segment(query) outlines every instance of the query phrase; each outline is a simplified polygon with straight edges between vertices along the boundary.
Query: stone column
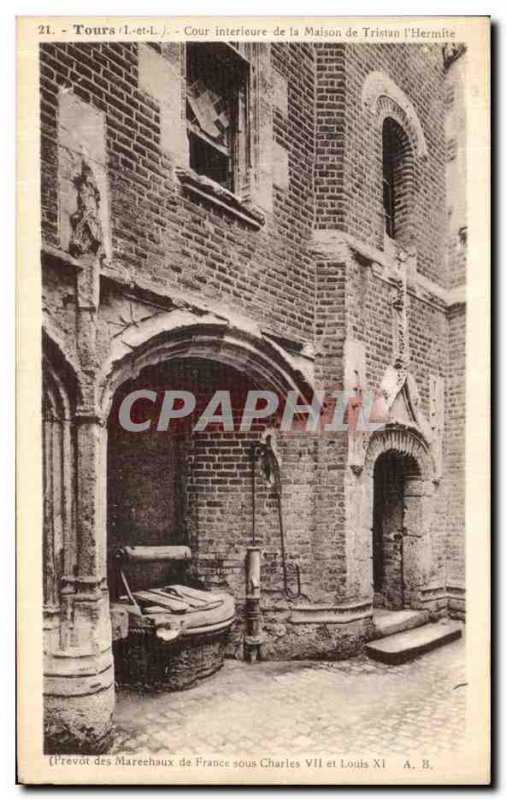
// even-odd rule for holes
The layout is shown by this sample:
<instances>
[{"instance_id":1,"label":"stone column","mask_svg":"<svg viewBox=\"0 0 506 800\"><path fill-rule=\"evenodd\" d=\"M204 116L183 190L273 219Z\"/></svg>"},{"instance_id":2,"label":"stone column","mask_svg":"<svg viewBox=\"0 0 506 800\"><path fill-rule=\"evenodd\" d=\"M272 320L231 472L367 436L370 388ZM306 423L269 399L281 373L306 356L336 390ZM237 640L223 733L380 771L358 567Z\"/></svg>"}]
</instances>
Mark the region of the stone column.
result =
<instances>
[{"instance_id":1,"label":"stone column","mask_svg":"<svg viewBox=\"0 0 506 800\"><path fill-rule=\"evenodd\" d=\"M370 603L372 613L373 592L373 476L371 471L366 469L353 471L348 467L346 474L346 507L345 511L346 529L346 588L347 596L359 598Z\"/></svg>"},{"instance_id":2,"label":"stone column","mask_svg":"<svg viewBox=\"0 0 506 800\"><path fill-rule=\"evenodd\" d=\"M404 565L405 605L413 608L420 607L420 590L425 587L430 577L432 558L429 518L431 502L427 495L427 482L420 476L408 475L404 487Z\"/></svg>"},{"instance_id":3,"label":"stone column","mask_svg":"<svg viewBox=\"0 0 506 800\"><path fill-rule=\"evenodd\" d=\"M75 436L75 540L63 560L67 571L61 582L62 611L60 617L60 635L45 652L45 747L47 752L74 753L94 753L104 751L109 746L114 698L114 677L112 651L112 638L106 577L106 427L96 412L95 392L96 374L96 321L99 299L99 254L87 253L81 255L81 265L76 278L78 300L77 311L77 347L81 370L83 402L74 414Z\"/></svg>"},{"instance_id":4,"label":"stone column","mask_svg":"<svg viewBox=\"0 0 506 800\"><path fill-rule=\"evenodd\" d=\"M69 425L59 433L60 457L46 460L52 471L52 482L64 487L64 495L72 498L72 506L62 505L63 533L63 556L58 586L59 628L45 647L45 752L76 753L96 753L108 748L114 699L114 684L111 629L105 563L106 429L97 414L96 391L97 360L96 341L101 261L111 255L108 193L105 113L84 102L70 91L62 89L59 96L58 131L58 180L60 249L69 252L75 267L76 313L75 346L78 364L79 397L72 406ZM63 464L63 479L59 465Z\"/></svg>"},{"instance_id":5,"label":"stone column","mask_svg":"<svg viewBox=\"0 0 506 800\"><path fill-rule=\"evenodd\" d=\"M114 681L111 627L105 569L105 510L104 499L105 484L106 430L98 419L84 409L76 413L77 439L76 455L77 465L77 567L74 581L69 575L63 583L72 599L72 619L69 634L45 655L45 718L46 736L45 747L47 752L92 753L104 751L109 745L114 697Z\"/></svg>"}]
</instances>

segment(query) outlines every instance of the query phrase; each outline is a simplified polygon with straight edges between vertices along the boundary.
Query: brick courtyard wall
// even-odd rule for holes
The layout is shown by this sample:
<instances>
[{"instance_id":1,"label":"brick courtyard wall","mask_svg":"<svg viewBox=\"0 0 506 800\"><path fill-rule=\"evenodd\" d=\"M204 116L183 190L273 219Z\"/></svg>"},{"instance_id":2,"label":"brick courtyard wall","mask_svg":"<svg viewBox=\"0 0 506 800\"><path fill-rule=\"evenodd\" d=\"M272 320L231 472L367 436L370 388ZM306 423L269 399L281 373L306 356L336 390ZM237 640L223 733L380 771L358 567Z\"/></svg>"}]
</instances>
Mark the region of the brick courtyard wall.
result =
<instances>
[{"instance_id":1,"label":"brick courtyard wall","mask_svg":"<svg viewBox=\"0 0 506 800\"><path fill-rule=\"evenodd\" d=\"M345 203L346 195L344 179L345 161L345 141L346 129L345 124L347 96L346 63L346 46L332 44L319 44L315 46L317 83L316 98L316 126L315 201L315 226L321 228L336 228L345 229L347 212Z\"/></svg>"},{"instance_id":2,"label":"brick courtyard wall","mask_svg":"<svg viewBox=\"0 0 506 800\"><path fill-rule=\"evenodd\" d=\"M204 589L230 592L234 595L239 611L234 640L240 644L243 623L242 610L245 598L245 552L252 539L252 488L251 449L269 423L277 424L275 418L244 433L238 431L246 393L253 386L243 374L216 362L192 359L147 370L137 381L125 383L115 400L109 425L108 491L109 545L113 547L126 544L188 544L193 552L188 575ZM312 599L314 594L313 550L315 507L315 436L303 433L279 433L277 444L281 460L283 522L287 560L300 566L303 597ZM267 622L279 636L275 624L276 610L288 608L284 591L277 495L257 464L255 473L256 495L256 541L262 546L262 606ZM164 389L175 388L193 392L198 397L196 413L187 421L172 423L172 433L155 431L160 403L139 408L139 421L152 411L152 431L137 433L125 432L117 422L118 409L122 398L131 390L148 387L157 391L161 399ZM235 432L227 432L217 423L201 433L190 430L214 392L219 389L228 389L232 394ZM144 580L151 584L179 580L168 568L150 565ZM290 578L290 589L297 588L293 574Z\"/></svg>"},{"instance_id":3,"label":"brick courtyard wall","mask_svg":"<svg viewBox=\"0 0 506 800\"><path fill-rule=\"evenodd\" d=\"M464 52L448 66L446 81L446 97L447 119L446 129L447 147L447 159L446 172L448 192L448 263L454 302L448 314L449 332L446 441L449 494L448 517L448 582L453 594L451 602L452 611L458 615L462 610L462 601L459 596L464 590L465 568L465 398L466 310L463 302L465 293L467 248L466 145L466 111L464 97L466 57Z\"/></svg>"},{"instance_id":4,"label":"brick courtyard wall","mask_svg":"<svg viewBox=\"0 0 506 800\"><path fill-rule=\"evenodd\" d=\"M382 206L381 131L371 124L370 115L362 108L361 93L367 75L374 71L384 72L404 91L416 109L426 140L429 158L416 169L417 190L414 213L415 245L418 252L418 268L421 274L444 286L446 281L444 242L446 231L445 184L445 96L443 63L440 46L390 46L361 44L337 48L333 45L317 45L317 121L318 141L315 190L316 224L317 228L338 228L369 245L383 249L383 210Z\"/></svg>"},{"instance_id":5,"label":"brick courtyard wall","mask_svg":"<svg viewBox=\"0 0 506 800\"><path fill-rule=\"evenodd\" d=\"M367 386L374 389L379 386L387 365L392 362L393 352L392 325L392 288L388 283L374 276L370 268L362 266L354 259L348 263L346 324L349 337L362 342L366 345L366 370ZM445 377L446 369L447 337L447 321L442 305L435 299L431 302L423 300L408 290L408 306L410 358L410 369L416 380L420 393L423 411L427 417L429 413L429 374Z\"/></svg>"},{"instance_id":6,"label":"brick courtyard wall","mask_svg":"<svg viewBox=\"0 0 506 800\"><path fill-rule=\"evenodd\" d=\"M344 478L347 454L347 437L345 433L326 433L318 438L318 500L316 508L316 535L314 545L314 555L319 577L318 585L319 599L323 602L346 600L346 564L344 524L345 490ZM317 277L316 336L316 374L318 386L326 391L328 397L333 390L342 391L344 384L344 343L346 312L346 264L342 261L323 258L316 252Z\"/></svg>"},{"instance_id":7,"label":"brick courtyard wall","mask_svg":"<svg viewBox=\"0 0 506 800\"><path fill-rule=\"evenodd\" d=\"M343 380L345 340L363 345L364 359L361 388L373 392L379 387L387 366L393 362L393 334L392 287L383 278L386 269L374 264L374 253L386 262L390 255L384 251L384 216L382 198L382 150L381 127L375 124L370 111L363 107L361 96L366 77L373 72L385 73L405 94L417 114L426 141L427 157L416 161L413 204L411 216L414 246L416 250L416 273L409 276L408 297L408 315L410 367L420 393L422 411L429 419L431 377L447 380L448 326L442 292L454 283L455 264L448 265L446 250L447 219L445 186L447 89L441 47L425 47L319 44L315 46L317 70L316 120L317 142L315 173L315 227L317 232L340 231L349 236L367 256L357 256L348 252L339 268L331 256L317 267L318 305L317 326L323 373L337 380ZM434 494L433 567L434 582L444 588L447 569L447 541L446 516L450 487L443 467L443 479ZM323 499L322 527L330 537L336 529L329 507L332 496L335 503L346 499L342 473L347 470L346 443L340 440L342 466L327 497ZM343 558L341 577L343 581L347 570ZM341 359L341 374L333 367ZM336 325L336 319L344 320L343 328ZM454 456L457 463L462 456L460 452ZM455 527L462 528L460 518Z\"/></svg>"},{"instance_id":8,"label":"brick courtyard wall","mask_svg":"<svg viewBox=\"0 0 506 800\"><path fill-rule=\"evenodd\" d=\"M377 390L393 354L391 286L387 276L382 200L381 133L360 101L366 75L376 70L389 75L414 105L427 143L427 158L416 163L414 215L416 267L408 283L410 368L420 391L422 412L429 417L431 378L444 378L447 409L443 477L435 492L434 572L442 586L446 572L457 580L462 573L463 361L449 359L453 347L463 354L463 314L446 312L445 292L463 285L465 258L458 240L447 236L445 164L455 149L445 138L445 117L450 103L440 46L301 44L260 46L259 138L253 142L260 159L250 201L265 217L258 230L239 217L185 191L179 174L185 151L176 135L167 145L167 119L177 127L177 113L168 113L155 88L146 89L146 60L154 59L170 78L172 95L184 97L184 48L179 45L157 46L119 43L42 45L41 49L42 238L46 253L44 276L44 304L69 353L76 356L77 297L75 264L60 255L68 249L62 224L62 96L74 95L84 114L92 113L103 125L103 138L93 156L103 173L107 248L100 267L100 301L96 316L95 366L103 364L120 332L165 311L178 309L238 316L247 328L256 325L288 353L314 355L314 383L327 391L345 388L352 353L363 352L362 389ZM206 586L231 590L240 606L244 598L244 552L250 536L251 504L250 444L261 428L248 435L215 431L183 437L177 446L154 437L140 462L154 490L148 502L139 487L128 444L117 440L115 469L110 469L111 501L119 504L126 485L137 512L122 507L117 521L118 531L142 519L142 535L184 540L192 546L194 576ZM347 542L347 493L351 479L347 435L343 432L321 436L298 434L278 437L283 466L283 506L288 559L301 565L303 601L323 606L363 600L358 582L350 581L350 559L355 558L357 572L367 569ZM263 604L270 638L283 650L289 606L282 592L278 512L274 493L259 478L257 524L263 547ZM339 252L319 250L318 234L341 232L373 256L362 257L350 246ZM224 376L214 362L199 366L199 381L217 389ZM171 377L192 386L192 378L182 370ZM178 492L177 509L167 506L167 494ZM229 373L228 379L250 385L248 376ZM450 508L449 539L445 520ZM89 368L84 379L94 380Z\"/></svg>"},{"instance_id":9,"label":"brick courtyard wall","mask_svg":"<svg viewBox=\"0 0 506 800\"><path fill-rule=\"evenodd\" d=\"M446 66L446 172L448 215L447 256L451 294L451 304L448 314L449 338L448 363L448 378L446 390L446 409L445 447L447 463L448 505L448 528L447 549L448 583L450 599L450 614L462 618L465 609L465 391L466 315L465 296L467 245L466 117L465 92L466 54L457 50Z\"/></svg>"},{"instance_id":10,"label":"brick courtyard wall","mask_svg":"<svg viewBox=\"0 0 506 800\"><path fill-rule=\"evenodd\" d=\"M448 579L450 585L460 587L464 586L465 565L465 438L465 309L459 305L449 316L449 352L455 354L455 358L449 358L447 395L446 400L448 409L447 416L446 444L447 456L447 478L449 486L448 523Z\"/></svg>"},{"instance_id":11,"label":"brick courtyard wall","mask_svg":"<svg viewBox=\"0 0 506 800\"><path fill-rule=\"evenodd\" d=\"M58 247L61 241L58 229L58 166L57 151L58 95L64 87L105 116L107 164L110 196L112 255L103 268L104 274L126 283L141 283L162 295L174 291L197 293L202 298L232 306L279 333L299 339L312 337L313 307L307 300L314 295L314 269L305 248L311 233L313 210L312 196L314 76L313 51L309 45L272 47L272 68L287 81L288 105L283 111L273 108L273 139L288 155L288 182L283 188L273 185L272 209L259 232L215 209L200 204L182 195L170 152L161 148L160 108L155 99L139 87L139 46L134 43L42 45L40 49L41 76L42 220L43 242Z\"/></svg>"}]
</instances>

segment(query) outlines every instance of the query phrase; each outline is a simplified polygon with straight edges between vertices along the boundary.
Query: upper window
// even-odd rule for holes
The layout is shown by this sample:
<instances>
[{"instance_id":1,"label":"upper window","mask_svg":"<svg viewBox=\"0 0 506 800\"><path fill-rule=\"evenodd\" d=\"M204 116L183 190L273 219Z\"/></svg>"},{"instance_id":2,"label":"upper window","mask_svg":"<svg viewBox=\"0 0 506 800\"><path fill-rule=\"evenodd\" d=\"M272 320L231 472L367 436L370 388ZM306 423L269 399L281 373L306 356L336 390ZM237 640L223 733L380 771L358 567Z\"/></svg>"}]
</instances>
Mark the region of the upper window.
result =
<instances>
[{"instance_id":1,"label":"upper window","mask_svg":"<svg viewBox=\"0 0 506 800\"><path fill-rule=\"evenodd\" d=\"M189 145L190 166L196 173L206 176L236 194L243 195L247 184L249 159L249 145L247 100L249 68L248 63L231 45L219 43L188 43L187 48L187 105L187 126Z\"/></svg>"},{"instance_id":2,"label":"upper window","mask_svg":"<svg viewBox=\"0 0 506 800\"><path fill-rule=\"evenodd\" d=\"M413 173L413 162L410 144L407 135L396 121L389 117L383 121L383 202L385 226L385 232L391 238L407 244L409 239L409 223L410 203Z\"/></svg>"}]
</instances>

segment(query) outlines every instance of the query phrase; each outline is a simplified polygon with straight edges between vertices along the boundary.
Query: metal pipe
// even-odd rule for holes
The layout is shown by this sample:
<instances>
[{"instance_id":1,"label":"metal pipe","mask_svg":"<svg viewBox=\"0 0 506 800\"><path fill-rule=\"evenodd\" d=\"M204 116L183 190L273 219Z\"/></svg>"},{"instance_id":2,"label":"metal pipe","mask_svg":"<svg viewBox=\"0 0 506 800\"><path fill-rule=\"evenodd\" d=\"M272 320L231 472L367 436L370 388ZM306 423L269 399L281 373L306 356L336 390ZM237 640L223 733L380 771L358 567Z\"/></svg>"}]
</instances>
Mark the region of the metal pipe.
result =
<instances>
[{"instance_id":1,"label":"metal pipe","mask_svg":"<svg viewBox=\"0 0 506 800\"><path fill-rule=\"evenodd\" d=\"M259 547L255 545L251 545L247 547L246 558L246 605L245 609L246 625L246 633L244 641L245 658L249 663L253 663L260 658L260 647L263 641L261 613L260 606L261 589L260 582L261 556L261 551Z\"/></svg>"},{"instance_id":2,"label":"metal pipe","mask_svg":"<svg viewBox=\"0 0 506 800\"><path fill-rule=\"evenodd\" d=\"M257 442L252 445L250 453L252 496L252 544L247 547L246 560L246 599L245 610L246 632L244 640L244 650L246 660L251 663L256 661L260 656L260 647L263 640L260 604L261 591L260 580L260 566L261 552L256 543L256 465L259 460L266 479L273 486L276 497L280 537L284 592L288 598L295 599L301 596L301 587L300 570L298 564L287 562L282 504L282 494L280 468L279 462L272 443L272 437L268 435L265 442ZM288 572L295 573L296 589L292 589L289 584Z\"/></svg>"},{"instance_id":3,"label":"metal pipe","mask_svg":"<svg viewBox=\"0 0 506 800\"><path fill-rule=\"evenodd\" d=\"M260 655L260 646L263 640L260 604L261 589L260 582L260 569L261 553L260 549L256 544L256 466L259 455L259 443L253 443L250 453L252 497L252 520L251 545L247 547L245 568L246 572L246 595L245 612L246 632L244 640L244 649L245 659L250 663L257 661Z\"/></svg>"},{"instance_id":4,"label":"metal pipe","mask_svg":"<svg viewBox=\"0 0 506 800\"><path fill-rule=\"evenodd\" d=\"M256 473L257 451L257 445L253 443L250 454L252 495L252 544L256 545Z\"/></svg>"}]
</instances>

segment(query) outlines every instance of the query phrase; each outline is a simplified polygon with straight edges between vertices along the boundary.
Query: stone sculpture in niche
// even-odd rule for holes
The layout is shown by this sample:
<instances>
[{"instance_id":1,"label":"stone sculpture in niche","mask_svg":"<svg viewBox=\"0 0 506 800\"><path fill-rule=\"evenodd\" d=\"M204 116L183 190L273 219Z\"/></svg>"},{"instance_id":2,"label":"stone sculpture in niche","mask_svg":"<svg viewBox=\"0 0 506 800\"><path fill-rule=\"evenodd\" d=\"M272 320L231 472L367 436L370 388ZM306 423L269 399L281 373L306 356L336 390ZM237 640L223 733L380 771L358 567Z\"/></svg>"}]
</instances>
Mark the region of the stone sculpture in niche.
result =
<instances>
[{"instance_id":1,"label":"stone sculpture in niche","mask_svg":"<svg viewBox=\"0 0 506 800\"><path fill-rule=\"evenodd\" d=\"M72 233L69 244L69 251L71 255L77 257L88 254L97 255L103 247L103 232L100 217L100 203L101 197L93 171L87 161L83 157L82 161L81 172L72 180L77 191L77 210L71 215L70 220Z\"/></svg>"}]
</instances>

